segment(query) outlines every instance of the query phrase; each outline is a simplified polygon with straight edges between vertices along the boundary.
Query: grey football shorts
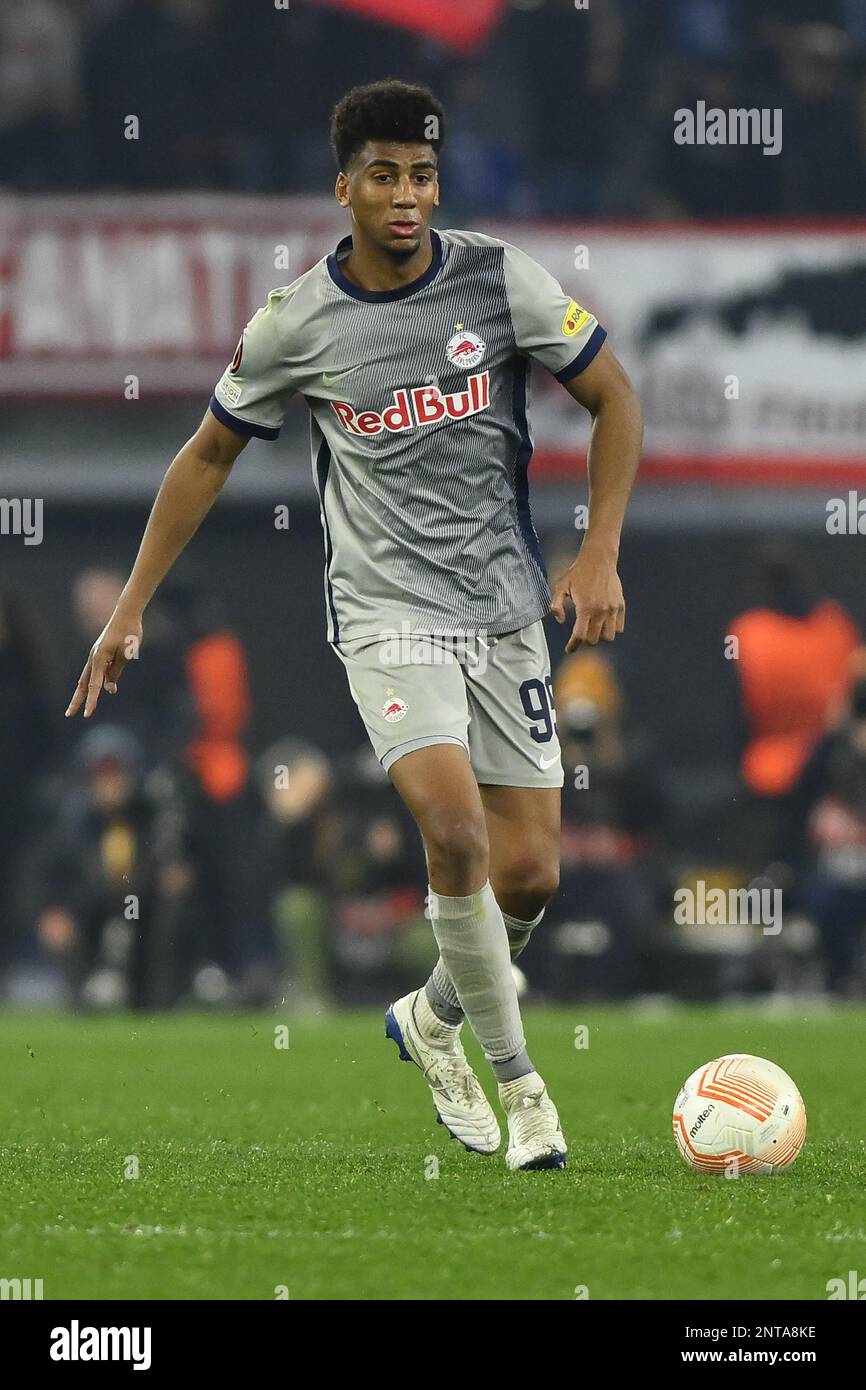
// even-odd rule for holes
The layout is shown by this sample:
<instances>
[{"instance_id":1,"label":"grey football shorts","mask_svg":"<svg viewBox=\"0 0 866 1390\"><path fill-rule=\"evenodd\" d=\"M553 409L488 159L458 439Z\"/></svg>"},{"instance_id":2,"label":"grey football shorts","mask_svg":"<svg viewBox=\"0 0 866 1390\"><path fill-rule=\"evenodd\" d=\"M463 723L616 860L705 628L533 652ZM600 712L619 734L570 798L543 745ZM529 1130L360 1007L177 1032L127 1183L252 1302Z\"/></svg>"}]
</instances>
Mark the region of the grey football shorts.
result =
<instances>
[{"instance_id":1,"label":"grey football shorts","mask_svg":"<svg viewBox=\"0 0 866 1390\"><path fill-rule=\"evenodd\" d=\"M499 636L456 636L398 630L342 643L336 650L347 671L351 692L363 719L374 750L386 772L405 753L438 743L454 743L466 748L478 783L512 786L562 787L564 779L553 705L550 660L541 620L522 629Z\"/></svg>"}]
</instances>

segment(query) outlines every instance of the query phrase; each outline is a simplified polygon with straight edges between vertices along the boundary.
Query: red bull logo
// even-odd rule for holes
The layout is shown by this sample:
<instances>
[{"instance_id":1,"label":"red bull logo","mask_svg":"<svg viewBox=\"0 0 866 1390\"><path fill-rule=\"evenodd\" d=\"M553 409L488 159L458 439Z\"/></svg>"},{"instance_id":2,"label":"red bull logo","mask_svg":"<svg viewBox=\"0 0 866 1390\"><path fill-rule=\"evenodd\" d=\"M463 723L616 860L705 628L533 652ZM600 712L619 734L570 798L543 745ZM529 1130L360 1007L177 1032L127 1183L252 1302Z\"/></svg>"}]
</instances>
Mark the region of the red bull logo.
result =
<instances>
[{"instance_id":1,"label":"red bull logo","mask_svg":"<svg viewBox=\"0 0 866 1390\"><path fill-rule=\"evenodd\" d=\"M437 385L427 385L413 389L401 388L392 393L392 404L380 412L367 409L356 410L349 402L331 401L331 406L344 430L353 435L375 435L384 431L397 432L470 416L488 408L490 404L489 373L485 372L468 377L466 390L444 394Z\"/></svg>"}]
</instances>

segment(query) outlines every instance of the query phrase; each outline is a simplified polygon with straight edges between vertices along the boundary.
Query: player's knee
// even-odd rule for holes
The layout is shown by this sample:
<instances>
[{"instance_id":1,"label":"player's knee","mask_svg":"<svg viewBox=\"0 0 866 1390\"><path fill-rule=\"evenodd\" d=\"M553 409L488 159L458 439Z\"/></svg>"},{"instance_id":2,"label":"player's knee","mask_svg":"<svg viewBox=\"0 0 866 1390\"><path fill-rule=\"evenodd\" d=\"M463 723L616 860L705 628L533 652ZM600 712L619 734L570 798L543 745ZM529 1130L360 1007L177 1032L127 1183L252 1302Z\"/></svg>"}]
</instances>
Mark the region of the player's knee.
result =
<instances>
[{"instance_id":1,"label":"player's knee","mask_svg":"<svg viewBox=\"0 0 866 1390\"><path fill-rule=\"evenodd\" d=\"M422 827L422 833L432 880L445 878L449 881L473 882L488 875L489 849L486 827L483 816L455 813L451 810L429 812Z\"/></svg>"},{"instance_id":2,"label":"player's knee","mask_svg":"<svg viewBox=\"0 0 866 1390\"><path fill-rule=\"evenodd\" d=\"M528 853L514 856L498 871L494 887L501 909L521 920L532 920L552 899L559 887L559 862L544 855Z\"/></svg>"}]
</instances>

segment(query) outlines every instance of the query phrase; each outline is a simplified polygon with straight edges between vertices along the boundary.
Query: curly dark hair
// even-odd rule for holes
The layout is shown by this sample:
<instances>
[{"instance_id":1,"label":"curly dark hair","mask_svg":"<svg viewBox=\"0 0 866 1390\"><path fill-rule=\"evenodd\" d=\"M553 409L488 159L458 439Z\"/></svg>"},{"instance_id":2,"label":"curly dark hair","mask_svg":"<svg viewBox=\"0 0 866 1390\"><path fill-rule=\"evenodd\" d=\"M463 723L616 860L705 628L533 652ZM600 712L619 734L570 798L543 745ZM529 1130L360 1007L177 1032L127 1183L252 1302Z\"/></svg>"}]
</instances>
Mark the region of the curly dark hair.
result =
<instances>
[{"instance_id":1,"label":"curly dark hair","mask_svg":"<svg viewBox=\"0 0 866 1390\"><path fill-rule=\"evenodd\" d=\"M330 141L339 169L345 172L368 140L386 140L409 143L429 143L438 155L444 139L444 112L440 103L428 88L390 78L350 89L333 109L330 128Z\"/></svg>"}]
</instances>

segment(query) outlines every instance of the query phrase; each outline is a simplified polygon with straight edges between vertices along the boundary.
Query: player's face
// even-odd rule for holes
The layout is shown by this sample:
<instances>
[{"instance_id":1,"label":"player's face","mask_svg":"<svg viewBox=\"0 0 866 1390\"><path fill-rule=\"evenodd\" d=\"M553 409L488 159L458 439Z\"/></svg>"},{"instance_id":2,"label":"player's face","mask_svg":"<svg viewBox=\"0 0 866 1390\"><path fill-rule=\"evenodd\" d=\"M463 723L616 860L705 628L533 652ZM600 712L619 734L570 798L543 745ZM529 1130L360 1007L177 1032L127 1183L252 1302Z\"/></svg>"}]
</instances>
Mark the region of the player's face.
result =
<instances>
[{"instance_id":1,"label":"player's face","mask_svg":"<svg viewBox=\"0 0 866 1390\"><path fill-rule=\"evenodd\" d=\"M353 162L349 175L340 174L337 183L337 196L342 205L351 207L353 222L378 245L397 254L417 252L439 197L434 151L427 143L411 144L383 141L368 141Z\"/></svg>"}]
</instances>

